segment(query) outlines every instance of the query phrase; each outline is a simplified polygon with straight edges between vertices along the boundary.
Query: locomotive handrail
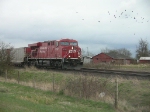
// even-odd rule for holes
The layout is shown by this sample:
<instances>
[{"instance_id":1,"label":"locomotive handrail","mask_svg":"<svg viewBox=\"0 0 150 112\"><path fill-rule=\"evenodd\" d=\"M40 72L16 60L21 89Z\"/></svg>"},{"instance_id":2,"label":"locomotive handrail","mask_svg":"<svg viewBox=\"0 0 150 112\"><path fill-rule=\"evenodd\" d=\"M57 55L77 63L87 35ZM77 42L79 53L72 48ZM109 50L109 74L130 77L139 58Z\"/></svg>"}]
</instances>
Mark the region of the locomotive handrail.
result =
<instances>
[{"instance_id":1,"label":"locomotive handrail","mask_svg":"<svg viewBox=\"0 0 150 112\"><path fill-rule=\"evenodd\" d=\"M65 58L71 53L69 53L63 58Z\"/></svg>"}]
</instances>

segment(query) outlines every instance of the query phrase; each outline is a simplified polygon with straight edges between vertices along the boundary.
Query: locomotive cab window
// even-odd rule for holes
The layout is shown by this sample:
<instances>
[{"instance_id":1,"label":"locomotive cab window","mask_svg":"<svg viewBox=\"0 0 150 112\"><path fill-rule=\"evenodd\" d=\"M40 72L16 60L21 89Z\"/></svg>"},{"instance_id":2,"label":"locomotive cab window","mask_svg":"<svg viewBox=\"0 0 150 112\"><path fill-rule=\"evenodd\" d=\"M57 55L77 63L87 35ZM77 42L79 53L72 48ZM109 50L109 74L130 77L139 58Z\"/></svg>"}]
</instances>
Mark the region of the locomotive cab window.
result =
<instances>
[{"instance_id":1,"label":"locomotive cab window","mask_svg":"<svg viewBox=\"0 0 150 112\"><path fill-rule=\"evenodd\" d=\"M64 46L68 46L69 44L69 42L60 42L60 45Z\"/></svg>"},{"instance_id":2,"label":"locomotive cab window","mask_svg":"<svg viewBox=\"0 0 150 112\"><path fill-rule=\"evenodd\" d=\"M79 45L76 43L78 42L70 42L70 45L75 46Z\"/></svg>"}]
</instances>

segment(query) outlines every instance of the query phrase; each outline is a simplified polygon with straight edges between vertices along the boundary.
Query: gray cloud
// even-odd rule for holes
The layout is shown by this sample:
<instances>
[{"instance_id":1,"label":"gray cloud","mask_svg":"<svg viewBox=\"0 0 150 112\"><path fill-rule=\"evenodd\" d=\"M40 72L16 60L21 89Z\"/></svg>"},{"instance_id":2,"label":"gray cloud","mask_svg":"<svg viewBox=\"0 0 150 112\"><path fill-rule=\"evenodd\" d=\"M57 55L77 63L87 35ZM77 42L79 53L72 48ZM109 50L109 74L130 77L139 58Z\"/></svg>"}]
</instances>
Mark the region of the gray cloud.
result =
<instances>
[{"instance_id":1,"label":"gray cloud","mask_svg":"<svg viewBox=\"0 0 150 112\"><path fill-rule=\"evenodd\" d=\"M102 1L104 0L75 0L77 1L69 0L71 1L65 0L54 0L56 1L50 0L10 0L6 1L2 0L0 2L0 40L10 43L16 47L26 46L31 43L42 41L58 39L63 38L72 38L78 40L81 47L85 49L88 47L90 51L96 54L100 52L100 50L106 47L115 49L120 48L126 48L132 51L133 54L135 54L136 45L137 45L140 38L147 39L150 43L150 31L149 33L150 25L150 13L149 15L150 10L149 6L150 4L149 0L121 0L123 1L118 0L112 1L108 0Z\"/></svg>"}]
</instances>

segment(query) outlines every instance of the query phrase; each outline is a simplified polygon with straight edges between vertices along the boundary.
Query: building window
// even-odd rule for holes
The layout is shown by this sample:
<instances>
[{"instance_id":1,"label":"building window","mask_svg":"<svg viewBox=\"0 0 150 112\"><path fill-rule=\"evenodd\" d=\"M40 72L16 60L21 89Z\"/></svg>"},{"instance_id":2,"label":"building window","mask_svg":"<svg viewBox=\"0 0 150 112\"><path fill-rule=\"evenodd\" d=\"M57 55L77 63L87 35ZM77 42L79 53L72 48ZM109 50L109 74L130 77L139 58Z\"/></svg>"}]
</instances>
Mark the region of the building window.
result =
<instances>
[{"instance_id":1,"label":"building window","mask_svg":"<svg viewBox=\"0 0 150 112\"><path fill-rule=\"evenodd\" d=\"M96 58L97 60L99 59L97 58Z\"/></svg>"}]
</instances>

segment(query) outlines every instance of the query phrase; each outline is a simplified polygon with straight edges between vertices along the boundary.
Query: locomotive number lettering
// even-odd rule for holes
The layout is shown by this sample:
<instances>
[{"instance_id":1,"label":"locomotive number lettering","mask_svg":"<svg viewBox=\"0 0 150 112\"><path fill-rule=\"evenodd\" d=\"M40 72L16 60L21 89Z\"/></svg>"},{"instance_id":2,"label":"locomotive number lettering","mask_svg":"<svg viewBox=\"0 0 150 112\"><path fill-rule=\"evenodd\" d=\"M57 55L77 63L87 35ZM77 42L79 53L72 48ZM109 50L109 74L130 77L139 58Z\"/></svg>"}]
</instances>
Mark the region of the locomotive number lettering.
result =
<instances>
[{"instance_id":1,"label":"locomotive number lettering","mask_svg":"<svg viewBox=\"0 0 150 112\"><path fill-rule=\"evenodd\" d=\"M69 50L69 53L76 53L76 50Z\"/></svg>"},{"instance_id":2,"label":"locomotive number lettering","mask_svg":"<svg viewBox=\"0 0 150 112\"><path fill-rule=\"evenodd\" d=\"M47 49L47 47L40 47L40 49Z\"/></svg>"},{"instance_id":3,"label":"locomotive number lettering","mask_svg":"<svg viewBox=\"0 0 150 112\"><path fill-rule=\"evenodd\" d=\"M45 53L45 51L40 50L40 53Z\"/></svg>"},{"instance_id":4,"label":"locomotive number lettering","mask_svg":"<svg viewBox=\"0 0 150 112\"><path fill-rule=\"evenodd\" d=\"M59 50L59 48L54 49L57 50Z\"/></svg>"}]
</instances>

